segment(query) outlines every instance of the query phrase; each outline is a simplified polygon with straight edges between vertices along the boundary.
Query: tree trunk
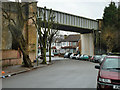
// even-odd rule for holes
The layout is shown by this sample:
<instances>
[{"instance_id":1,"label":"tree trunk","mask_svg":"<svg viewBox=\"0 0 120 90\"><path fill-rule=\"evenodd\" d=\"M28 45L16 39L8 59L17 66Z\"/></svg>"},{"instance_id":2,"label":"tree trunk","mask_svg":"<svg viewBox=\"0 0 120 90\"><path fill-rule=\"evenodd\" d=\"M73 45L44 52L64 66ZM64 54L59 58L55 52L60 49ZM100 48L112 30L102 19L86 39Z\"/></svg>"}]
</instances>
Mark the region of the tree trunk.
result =
<instances>
[{"instance_id":1,"label":"tree trunk","mask_svg":"<svg viewBox=\"0 0 120 90\"><path fill-rule=\"evenodd\" d=\"M51 43L48 44L50 44L49 47L49 62L51 62Z\"/></svg>"},{"instance_id":2,"label":"tree trunk","mask_svg":"<svg viewBox=\"0 0 120 90\"><path fill-rule=\"evenodd\" d=\"M13 25L10 25L8 26L11 33L14 39L15 41L16 39L16 41L19 45L19 47L23 55L23 60L25 68L26 67L32 67L32 63L27 52L26 47L27 44L26 44L23 36L21 32L17 32L20 31L16 29Z\"/></svg>"},{"instance_id":3,"label":"tree trunk","mask_svg":"<svg viewBox=\"0 0 120 90\"><path fill-rule=\"evenodd\" d=\"M23 60L25 68L26 67L33 67L32 63L27 52L23 47L23 42L22 44L20 39L19 43L19 47L23 55Z\"/></svg>"},{"instance_id":4,"label":"tree trunk","mask_svg":"<svg viewBox=\"0 0 120 90\"><path fill-rule=\"evenodd\" d=\"M43 47L43 60L42 64L46 64L46 47Z\"/></svg>"}]
</instances>

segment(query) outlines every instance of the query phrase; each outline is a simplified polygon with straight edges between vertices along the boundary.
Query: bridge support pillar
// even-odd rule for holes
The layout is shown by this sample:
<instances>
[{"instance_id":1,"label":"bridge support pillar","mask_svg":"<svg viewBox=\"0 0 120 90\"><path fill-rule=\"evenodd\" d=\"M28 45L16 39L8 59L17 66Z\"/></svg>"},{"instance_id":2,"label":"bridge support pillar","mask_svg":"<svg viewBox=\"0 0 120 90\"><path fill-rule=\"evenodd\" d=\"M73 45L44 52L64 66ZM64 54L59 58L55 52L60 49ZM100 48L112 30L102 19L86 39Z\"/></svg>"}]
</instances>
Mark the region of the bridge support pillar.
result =
<instances>
[{"instance_id":1,"label":"bridge support pillar","mask_svg":"<svg viewBox=\"0 0 120 90\"><path fill-rule=\"evenodd\" d=\"M86 54L91 56L94 55L94 43L93 34L91 33L87 33L89 34L81 34L81 54Z\"/></svg>"}]
</instances>

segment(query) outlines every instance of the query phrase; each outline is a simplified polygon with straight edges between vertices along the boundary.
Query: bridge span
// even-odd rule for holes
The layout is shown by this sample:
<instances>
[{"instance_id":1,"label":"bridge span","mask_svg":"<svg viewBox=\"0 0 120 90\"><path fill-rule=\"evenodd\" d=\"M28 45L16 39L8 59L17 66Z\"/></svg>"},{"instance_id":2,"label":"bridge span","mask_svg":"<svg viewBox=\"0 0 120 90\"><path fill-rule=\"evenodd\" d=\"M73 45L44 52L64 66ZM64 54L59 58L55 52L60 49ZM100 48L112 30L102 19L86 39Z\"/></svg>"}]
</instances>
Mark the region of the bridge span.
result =
<instances>
[{"instance_id":1,"label":"bridge span","mask_svg":"<svg viewBox=\"0 0 120 90\"><path fill-rule=\"evenodd\" d=\"M56 25L58 22L59 27L57 28L60 30L68 31L77 32L82 34L86 33L90 33L94 30L98 30L98 20L95 20L79 16L67 13L54 10L52 10L55 16L55 21ZM44 8L40 7L38 7L37 10L38 13L43 12L44 12ZM50 9L46 9L46 17L48 21L49 13L50 13Z\"/></svg>"}]
</instances>

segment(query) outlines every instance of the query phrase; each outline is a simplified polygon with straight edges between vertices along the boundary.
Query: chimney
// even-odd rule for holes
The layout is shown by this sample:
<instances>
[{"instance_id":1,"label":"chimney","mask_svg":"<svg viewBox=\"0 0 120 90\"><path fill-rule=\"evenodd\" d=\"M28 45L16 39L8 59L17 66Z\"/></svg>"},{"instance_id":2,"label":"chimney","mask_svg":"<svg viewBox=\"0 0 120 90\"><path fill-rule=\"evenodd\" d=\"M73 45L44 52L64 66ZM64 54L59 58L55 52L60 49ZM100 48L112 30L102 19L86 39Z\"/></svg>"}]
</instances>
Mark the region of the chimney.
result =
<instances>
[{"instance_id":1,"label":"chimney","mask_svg":"<svg viewBox=\"0 0 120 90\"><path fill-rule=\"evenodd\" d=\"M64 39L68 38L67 37L67 35L64 35Z\"/></svg>"}]
</instances>

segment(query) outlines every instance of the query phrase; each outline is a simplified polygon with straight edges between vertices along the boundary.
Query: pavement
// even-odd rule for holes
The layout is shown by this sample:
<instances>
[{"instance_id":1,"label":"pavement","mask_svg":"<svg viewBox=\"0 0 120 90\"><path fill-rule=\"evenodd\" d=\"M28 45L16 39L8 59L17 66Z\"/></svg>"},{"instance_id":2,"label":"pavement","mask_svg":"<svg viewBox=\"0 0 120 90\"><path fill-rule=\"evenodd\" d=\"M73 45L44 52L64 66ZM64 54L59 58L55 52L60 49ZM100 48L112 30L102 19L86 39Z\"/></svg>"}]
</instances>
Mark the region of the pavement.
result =
<instances>
[{"instance_id":1,"label":"pavement","mask_svg":"<svg viewBox=\"0 0 120 90\"><path fill-rule=\"evenodd\" d=\"M39 63L43 60L39 61L39 62L38 66L37 63L33 63L34 66L30 68L24 67L22 65L18 65L10 66L2 68L2 71L6 72L4 74L3 73L1 77L0 75L0 78L5 78L15 75L26 72L39 68L41 68L52 64L52 61L51 63L47 62L47 64L41 64Z\"/></svg>"},{"instance_id":2,"label":"pavement","mask_svg":"<svg viewBox=\"0 0 120 90\"><path fill-rule=\"evenodd\" d=\"M33 70L33 69L41 68L53 64L53 61L56 61L56 60L64 60L64 58L61 57L53 57L51 58L52 59L52 62L51 63L49 63L49 57L46 57L46 60L47 60L47 64L40 64L43 61L39 59L39 65L37 65L37 63L33 63L33 65L35 67L27 68L27 67L24 67L22 65L8 66L8 67L4 67L4 68L0 69L1 70L4 71L6 73L2 74L2 76L0 76L0 80L1 78L6 78L14 75L17 75L17 74L24 73L24 72L27 72ZM1 75L1 74L0 75Z\"/></svg>"}]
</instances>

